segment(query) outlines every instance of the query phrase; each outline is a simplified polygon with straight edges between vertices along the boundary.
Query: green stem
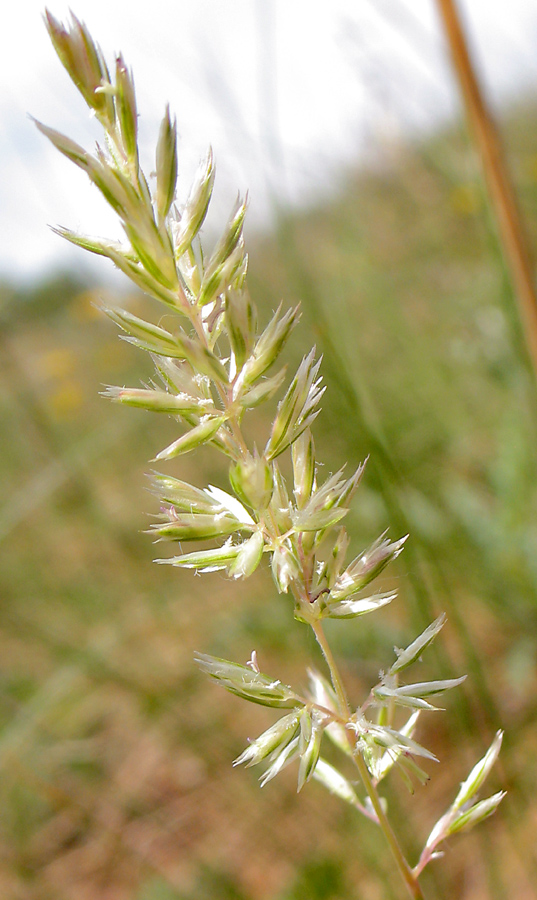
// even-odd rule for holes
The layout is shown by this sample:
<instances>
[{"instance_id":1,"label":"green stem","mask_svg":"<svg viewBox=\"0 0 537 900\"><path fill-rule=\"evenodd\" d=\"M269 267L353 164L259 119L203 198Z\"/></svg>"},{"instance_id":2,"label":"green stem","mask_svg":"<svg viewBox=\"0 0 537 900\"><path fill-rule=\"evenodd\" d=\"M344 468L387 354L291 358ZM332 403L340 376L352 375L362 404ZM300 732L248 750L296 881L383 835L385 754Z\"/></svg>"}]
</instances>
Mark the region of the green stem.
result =
<instances>
[{"instance_id":1,"label":"green stem","mask_svg":"<svg viewBox=\"0 0 537 900\"><path fill-rule=\"evenodd\" d=\"M383 809L380 797L371 779L367 766L350 733L348 737L352 747L352 756L367 794L374 810L380 827L391 850L398 869L411 897L415 900L424 900L424 896L417 880L405 857L394 832ZM349 721L351 714L350 708L345 689L336 663L320 622L314 622L311 626L329 669L332 684L337 695L341 713Z\"/></svg>"},{"instance_id":2,"label":"green stem","mask_svg":"<svg viewBox=\"0 0 537 900\"><path fill-rule=\"evenodd\" d=\"M320 622L311 623L311 626L329 669L332 684L337 696L340 708L340 711L347 721L350 718L351 712L345 689L336 663Z\"/></svg>"},{"instance_id":3,"label":"green stem","mask_svg":"<svg viewBox=\"0 0 537 900\"><path fill-rule=\"evenodd\" d=\"M354 746L353 751L353 759L377 817L379 825L391 850L398 869L409 892L410 896L416 900L424 900L424 895L418 882L402 851L396 836L385 814L377 791L372 781L362 754Z\"/></svg>"}]
</instances>

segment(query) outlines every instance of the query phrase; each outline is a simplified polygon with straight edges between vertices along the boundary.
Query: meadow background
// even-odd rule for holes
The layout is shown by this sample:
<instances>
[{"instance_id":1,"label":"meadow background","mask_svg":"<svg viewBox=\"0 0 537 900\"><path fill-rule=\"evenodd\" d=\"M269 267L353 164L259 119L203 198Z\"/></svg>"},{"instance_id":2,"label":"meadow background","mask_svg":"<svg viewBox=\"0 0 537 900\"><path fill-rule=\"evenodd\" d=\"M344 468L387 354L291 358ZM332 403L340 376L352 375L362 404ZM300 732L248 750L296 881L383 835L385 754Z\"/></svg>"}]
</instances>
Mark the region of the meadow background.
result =
<instances>
[{"instance_id":1,"label":"meadow background","mask_svg":"<svg viewBox=\"0 0 537 900\"><path fill-rule=\"evenodd\" d=\"M0 895L14 900L387 900L401 896L396 876L374 829L313 783L296 799L293 771L259 791L256 772L231 769L247 738L272 722L270 711L249 709L193 670L194 650L246 660L255 646L263 667L286 680L303 680L303 666L318 652L293 619L287 597L278 597L267 571L233 586L218 574L202 578L151 564L162 548L153 546L145 532L157 503L148 491L149 460L174 434L173 421L134 410L115 408L97 396L104 383L136 385L150 374L96 305L126 304L134 313L146 302L83 261L36 277L6 271L0 284ZM392 539L410 531L409 542L385 584L399 591L394 607L330 631L358 703L396 646L445 610L450 622L422 665L423 678L469 674L466 684L446 698L447 712L425 717L419 734L443 761L427 786L410 795L395 776L387 796L411 856L499 726L507 733L493 788L510 791L498 814L474 833L451 841L444 859L423 876L426 897L535 898L537 856L537 389L472 138L456 111L424 134L421 129L379 128L372 152L341 165L329 189L299 207L286 205L280 191L269 193L279 159L275 134L267 196L271 197L271 227L258 220L249 235L250 288L265 320L280 301L302 304L302 323L288 346L291 365L316 342L328 388L316 432L318 455L328 473L348 461L350 468L371 455L349 524L356 552L389 527ZM537 92L510 93L496 109L533 252L537 252ZM227 472L208 451L170 463L166 470L201 485L226 485ZM378 75L363 81L381 109L386 108Z\"/></svg>"}]
</instances>

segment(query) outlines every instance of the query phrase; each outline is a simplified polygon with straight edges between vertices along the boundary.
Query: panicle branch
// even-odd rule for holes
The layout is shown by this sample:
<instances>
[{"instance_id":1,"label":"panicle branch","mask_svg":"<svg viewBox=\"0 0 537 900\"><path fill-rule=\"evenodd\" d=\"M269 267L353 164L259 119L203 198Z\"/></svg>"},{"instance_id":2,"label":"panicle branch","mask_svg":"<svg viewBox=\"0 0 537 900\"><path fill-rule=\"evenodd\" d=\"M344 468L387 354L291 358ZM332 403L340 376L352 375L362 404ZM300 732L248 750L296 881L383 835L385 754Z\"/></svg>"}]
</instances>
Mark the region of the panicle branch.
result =
<instances>
[{"instance_id":1,"label":"panicle branch","mask_svg":"<svg viewBox=\"0 0 537 900\"><path fill-rule=\"evenodd\" d=\"M417 879L444 839L493 813L504 794L473 802L499 753L501 733L464 783L451 807L433 829L416 868L410 870L386 819L386 806L377 793L377 786L395 766L409 787L429 777L416 761L435 761L435 757L414 738L420 714L437 709L430 699L460 684L465 678L400 683L401 673L419 660L446 622L442 615L397 655L361 707L349 704L340 674L322 630L322 619L355 619L393 602L396 593L370 589L370 585L402 551L406 537L393 541L384 534L348 563L349 538L342 524L365 468L363 463L348 478L342 469L319 481L312 430L324 391L314 348L305 356L278 403L262 453L245 439L244 420L254 409L278 396L286 378L285 366L270 374L299 318L299 307L284 311L281 304L263 328L246 286L247 258L243 233L247 202L239 197L212 253L204 254L199 237L211 200L215 175L212 151L203 159L185 203L177 202L177 127L166 107L156 146L154 179L145 175L140 162L137 107L133 77L120 55L111 72L98 45L75 15L65 28L47 11L45 19L52 43L65 69L104 131L104 141L92 155L68 137L38 122L37 126L58 150L86 174L118 216L125 236L122 242L84 236L66 228L55 229L60 236L90 252L110 259L146 295L167 308L166 327L121 309L103 310L123 333L122 338L153 357L156 381L142 387L108 386L103 395L114 402L172 416L181 429L177 438L154 457L163 462L206 445L224 454L229 462L229 491L210 485L202 489L169 475L154 474L153 486L160 503L160 518L148 530L157 540L178 542L179 554L156 562L206 573L220 571L237 580L251 576L266 554L277 590L291 596L296 620L312 626L330 672L330 680L310 669L308 690L302 693L260 672L254 655L247 666L201 653L195 657L200 668L230 692L254 703L291 710L249 744L234 764L268 763L260 782L264 785L292 762L298 761L298 791L313 778L382 828L411 896L422 897ZM342 755L342 764L356 764L367 795L361 800L352 781L320 755L325 734ZM293 482L289 487L277 460L289 452ZM181 545L188 541L203 545L185 553Z\"/></svg>"}]
</instances>

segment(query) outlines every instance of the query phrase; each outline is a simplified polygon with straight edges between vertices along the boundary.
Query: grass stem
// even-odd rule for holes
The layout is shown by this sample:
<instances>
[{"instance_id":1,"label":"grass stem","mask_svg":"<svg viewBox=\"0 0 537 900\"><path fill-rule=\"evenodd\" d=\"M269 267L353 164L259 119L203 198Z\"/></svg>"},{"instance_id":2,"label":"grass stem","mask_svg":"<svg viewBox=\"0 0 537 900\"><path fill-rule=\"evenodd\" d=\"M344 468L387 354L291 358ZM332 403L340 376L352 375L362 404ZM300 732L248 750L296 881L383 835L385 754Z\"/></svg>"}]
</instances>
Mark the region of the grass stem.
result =
<instances>
[{"instance_id":1,"label":"grass stem","mask_svg":"<svg viewBox=\"0 0 537 900\"><path fill-rule=\"evenodd\" d=\"M411 896L415 900L424 900L424 896L417 880L405 857L394 832L383 809L380 797L372 781L362 755L356 747L350 732L349 739L353 745L353 759L358 770L362 782L376 815L380 827L390 848L398 869ZM316 638L329 669L333 687L336 692L340 705L342 714L348 719L351 713L343 682L336 663L320 622L316 622L312 626Z\"/></svg>"},{"instance_id":2,"label":"grass stem","mask_svg":"<svg viewBox=\"0 0 537 900\"><path fill-rule=\"evenodd\" d=\"M500 239L519 303L522 321L525 327L525 339L535 374L537 378L537 296L534 284L534 270L527 237L518 206L512 181L508 171L499 135L478 79L465 36L455 0L437 0L438 9L442 21L470 123L473 129L493 209L497 220Z\"/></svg>"}]
</instances>

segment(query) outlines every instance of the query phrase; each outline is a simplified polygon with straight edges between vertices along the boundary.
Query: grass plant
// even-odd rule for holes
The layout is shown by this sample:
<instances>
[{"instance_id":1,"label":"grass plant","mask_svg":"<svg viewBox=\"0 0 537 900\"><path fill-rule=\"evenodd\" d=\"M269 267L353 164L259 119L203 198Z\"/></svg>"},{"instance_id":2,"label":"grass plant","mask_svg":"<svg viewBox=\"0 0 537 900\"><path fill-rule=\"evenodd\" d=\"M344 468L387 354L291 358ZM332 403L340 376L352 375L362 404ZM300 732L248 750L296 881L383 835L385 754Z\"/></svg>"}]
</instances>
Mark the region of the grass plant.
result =
<instances>
[{"instance_id":1,"label":"grass plant","mask_svg":"<svg viewBox=\"0 0 537 900\"><path fill-rule=\"evenodd\" d=\"M409 896L423 898L420 876L449 838L493 814L504 795L501 791L482 801L477 796L501 749L501 731L461 785L455 797L433 827L414 864L410 863L391 824L381 783L395 769L410 789L429 780L424 767L437 759L414 735L424 713L436 715L435 697L461 684L465 677L407 681L407 669L417 664L446 623L444 614L437 617L392 658L359 705L352 699L324 626L333 620L343 629L347 621L380 610L395 599L395 592L371 587L387 565L401 554L407 537L392 540L384 534L348 561L349 537L343 523L363 475L364 463L348 476L342 469L322 476L312 434L323 394L315 348L306 354L289 380L280 354L300 317L298 306L284 311L281 304L264 325L246 286L247 262L243 233L247 202L239 199L216 245L209 251L202 247L200 233L211 200L215 164L209 151L184 204L176 200L177 169L176 125L168 109L163 119L156 149L156 177L145 177L138 147L138 113L132 76L120 55L112 75L99 47L76 17L65 27L46 12L47 27L58 56L104 132L106 142L91 154L66 136L38 122L37 126L56 148L87 175L119 217L126 238L120 242L85 236L66 228L56 229L62 237L90 252L107 258L164 311L156 321L110 305L104 310L129 343L151 355L156 373L144 387L109 386L104 393L113 402L171 416L181 430L153 459L159 466L203 447L223 456L229 471L227 485L199 487L171 474L153 474L153 489L160 503L160 515L149 531L156 540L177 542L179 553L156 562L208 576L219 571L233 581L246 581L267 559L277 591L290 597L295 621L311 630L324 660L325 672L309 665L304 686L292 687L272 673L263 673L255 650L245 665L201 652L195 656L200 668L234 696L284 713L248 745L234 764L264 765L263 786L293 762L297 767L298 792L314 779L363 817L382 835ZM261 451L250 435L265 427L267 436ZM332 744L340 758L334 763L326 745Z\"/></svg>"}]
</instances>

